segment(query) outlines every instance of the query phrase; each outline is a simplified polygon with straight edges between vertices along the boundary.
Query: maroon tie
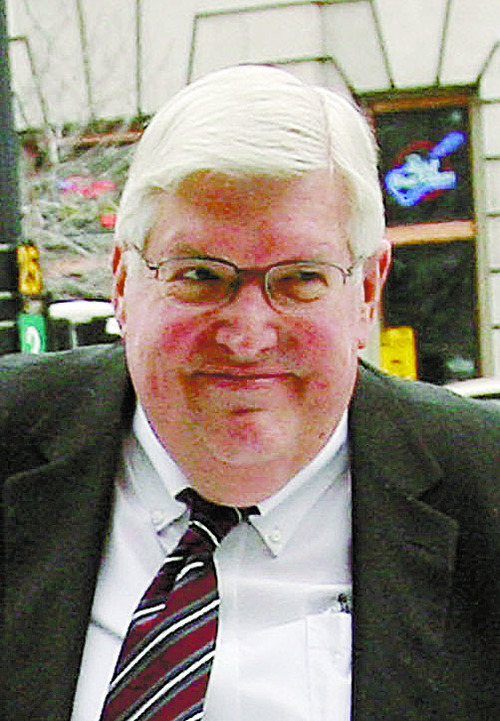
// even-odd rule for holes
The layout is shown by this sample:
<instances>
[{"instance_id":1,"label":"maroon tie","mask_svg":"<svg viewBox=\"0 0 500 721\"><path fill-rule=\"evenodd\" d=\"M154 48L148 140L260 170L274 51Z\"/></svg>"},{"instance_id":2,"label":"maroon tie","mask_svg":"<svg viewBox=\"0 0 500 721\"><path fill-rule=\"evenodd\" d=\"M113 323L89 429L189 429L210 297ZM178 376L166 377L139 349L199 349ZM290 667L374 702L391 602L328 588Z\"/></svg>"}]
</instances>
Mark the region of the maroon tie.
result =
<instances>
[{"instance_id":1,"label":"maroon tie","mask_svg":"<svg viewBox=\"0 0 500 721\"><path fill-rule=\"evenodd\" d=\"M251 513L258 513L257 508L241 509L209 503L191 489L185 489L177 497L191 507L189 526L175 550L170 554L141 601L132 618L113 676L100 721L194 721L203 717L203 705L215 649L219 600L213 553L226 534L242 520L246 520Z\"/></svg>"}]
</instances>

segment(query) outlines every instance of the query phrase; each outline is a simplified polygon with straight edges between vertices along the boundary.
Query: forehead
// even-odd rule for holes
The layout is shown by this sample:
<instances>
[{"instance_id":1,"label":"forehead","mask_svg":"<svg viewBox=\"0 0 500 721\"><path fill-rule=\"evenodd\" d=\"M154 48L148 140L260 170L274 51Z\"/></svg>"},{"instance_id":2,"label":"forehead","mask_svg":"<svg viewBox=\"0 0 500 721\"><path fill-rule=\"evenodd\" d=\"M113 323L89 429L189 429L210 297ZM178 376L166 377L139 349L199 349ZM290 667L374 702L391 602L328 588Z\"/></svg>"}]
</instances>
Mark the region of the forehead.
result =
<instances>
[{"instance_id":1,"label":"forehead","mask_svg":"<svg viewBox=\"0 0 500 721\"><path fill-rule=\"evenodd\" d=\"M279 179L263 177L235 177L220 173L194 173L179 184L176 195L185 202L205 213L218 217L230 217L234 214L239 216L243 213L258 216L267 212L273 207L277 207L291 191L295 190L302 185L301 179Z\"/></svg>"},{"instance_id":2,"label":"forehead","mask_svg":"<svg viewBox=\"0 0 500 721\"><path fill-rule=\"evenodd\" d=\"M188 251L219 255L236 261L235 252L257 261L260 255L268 262L271 256L281 255L278 260L289 257L307 257L329 253L347 250L346 226L348 202L343 186L326 171L314 171L297 178L279 179L255 177L249 178L236 178L221 174L207 173L194 174L182 182L175 192L164 192L159 195L156 218L148 239L148 250L164 253Z\"/></svg>"}]
</instances>

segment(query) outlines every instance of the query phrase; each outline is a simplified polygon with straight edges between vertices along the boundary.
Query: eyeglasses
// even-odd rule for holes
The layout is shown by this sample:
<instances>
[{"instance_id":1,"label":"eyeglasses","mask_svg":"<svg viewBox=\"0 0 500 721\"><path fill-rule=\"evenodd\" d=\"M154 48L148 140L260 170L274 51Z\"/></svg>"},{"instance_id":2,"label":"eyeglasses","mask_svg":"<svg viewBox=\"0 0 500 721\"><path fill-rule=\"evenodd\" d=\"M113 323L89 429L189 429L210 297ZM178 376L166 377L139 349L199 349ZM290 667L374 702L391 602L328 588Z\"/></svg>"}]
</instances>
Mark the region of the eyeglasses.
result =
<instances>
[{"instance_id":1,"label":"eyeglasses","mask_svg":"<svg viewBox=\"0 0 500 721\"><path fill-rule=\"evenodd\" d=\"M289 312L339 292L348 279L353 275L356 265L346 268L333 263L304 260L277 263L263 268L239 268L231 262L210 257L178 257L163 259L156 264L144 257L139 249L135 248L148 269L159 283L163 296L174 299L182 303L204 306L217 306L227 303L233 299L244 280L257 278L261 280L261 286L269 303L273 308Z\"/></svg>"}]
</instances>

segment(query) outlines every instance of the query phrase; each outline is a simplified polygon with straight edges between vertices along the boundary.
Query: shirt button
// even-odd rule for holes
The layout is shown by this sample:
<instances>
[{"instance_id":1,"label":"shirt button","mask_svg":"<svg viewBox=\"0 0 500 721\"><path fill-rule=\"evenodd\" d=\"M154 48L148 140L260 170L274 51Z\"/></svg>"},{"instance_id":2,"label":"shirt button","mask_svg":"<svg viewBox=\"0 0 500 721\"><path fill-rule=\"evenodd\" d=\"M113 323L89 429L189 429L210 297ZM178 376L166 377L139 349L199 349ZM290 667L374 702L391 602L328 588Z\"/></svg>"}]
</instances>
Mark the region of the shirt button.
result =
<instances>
[{"instance_id":1,"label":"shirt button","mask_svg":"<svg viewBox=\"0 0 500 721\"><path fill-rule=\"evenodd\" d=\"M165 517L164 513L161 510L157 510L152 512L151 517L152 521L155 526L161 525L164 521Z\"/></svg>"},{"instance_id":2,"label":"shirt button","mask_svg":"<svg viewBox=\"0 0 500 721\"><path fill-rule=\"evenodd\" d=\"M281 533L279 529L280 528L274 528L269 535L269 540L273 543L280 543L281 539Z\"/></svg>"}]
</instances>

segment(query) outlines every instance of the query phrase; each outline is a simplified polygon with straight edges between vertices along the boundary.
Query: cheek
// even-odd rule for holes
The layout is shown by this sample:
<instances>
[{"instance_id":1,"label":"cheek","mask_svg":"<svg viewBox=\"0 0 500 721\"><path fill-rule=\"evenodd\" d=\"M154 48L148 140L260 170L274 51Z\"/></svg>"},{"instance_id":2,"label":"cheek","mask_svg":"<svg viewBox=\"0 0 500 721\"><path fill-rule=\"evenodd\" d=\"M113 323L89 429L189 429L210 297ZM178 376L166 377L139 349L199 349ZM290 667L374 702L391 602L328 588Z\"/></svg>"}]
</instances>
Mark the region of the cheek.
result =
<instances>
[{"instance_id":1,"label":"cheek","mask_svg":"<svg viewBox=\"0 0 500 721\"><path fill-rule=\"evenodd\" d=\"M303 325L297 332L296 337L299 341L297 345L301 356L306 365L319 370L327 371L338 366L352 356L353 352L357 354L357 328L350 320L339 315L333 314L321 321L317 321L309 325Z\"/></svg>"},{"instance_id":2,"label":"cheek","mask_svg":"<svg viewBox=\"0 0 500 721\"><path fill-rule=\"evenodd\" d=\"M357 325L353 322L349 314L338 313L329 313L321 322L318 318L314 324L302 325L299 344L300 356L299 364L307 371L307 382L303 388L303 398L304 406L312 413L331 415L332 409L342 410L348 401L357 370L358 356Z\"/></svg>"},{"instance_id":3,"label":"cheek","mask_svg":"<svg viewBox=\"0 0 500 721\"><path fill-rule=\"evenodd\" d=\"M137 297L131 296L129 300L129 306L126 325L124 331L125 342L130 354L146 363L148 367L157 366L165 371L169 368L173 369L185 366L203 343L204 324L200 319L198 314L190 313L171 304L167 305L160 300L145 300L142 296Z\"/></svg>"}]
</instances>

